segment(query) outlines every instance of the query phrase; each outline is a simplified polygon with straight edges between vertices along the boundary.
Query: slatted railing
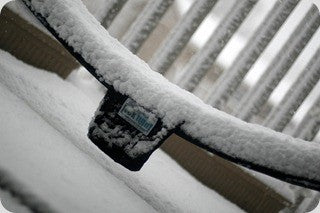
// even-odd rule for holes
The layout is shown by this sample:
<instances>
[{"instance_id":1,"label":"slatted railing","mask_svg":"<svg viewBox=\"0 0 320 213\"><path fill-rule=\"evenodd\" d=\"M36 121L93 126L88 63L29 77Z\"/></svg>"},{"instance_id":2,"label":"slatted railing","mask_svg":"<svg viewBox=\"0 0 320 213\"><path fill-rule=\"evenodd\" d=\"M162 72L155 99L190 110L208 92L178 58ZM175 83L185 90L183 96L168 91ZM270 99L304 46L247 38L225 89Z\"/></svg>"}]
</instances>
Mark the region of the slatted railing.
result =
<instances>
[{"instance_id":1,"label":"slatted railing","mask_svg":"<svg viewBox=\"0 0 320 213\"><path fill-rule=\"evenodd\" d=\"M281 49L276 55L274 59L270 64L257 83L248 93L244 95L239 105L239 108L235 110L238 117L244 120L248 121L253 115L258 113L263 105L264 105L277 85L288 71L304 48L307 44L315 32L318 28L320 23L320 16L316 6L312 6L303 19L296 28L285 44Z\"/></svg>"},{"instance_id":2,"label":"slatted railing","mask_svg":"<svg viewBox=\"0 0 320 213\"><path fill-rule=\"evenodd\" d=\"M145 6L143 10L128 30L121 40L121 41L131 52L136 53L153 30L157 25L162 17L170 6L171 6L174 0L150 0Z\"/></svg>"},{"instance_id":3,"label":"slatted railing","mask_svg":"<svg viewBox=\"0 0 320 213\"><path fill-rule=\"evenodd\" d=\"M234 5L230 11L222 21L213 33L202 49L195 54L188 63L185 67L182 77L178 84L183 88L189 91L193 91L198 84L199 84L201 80L211 68L218 56L232 36L247 16L255 4L256 4L257 0L245 0Z\"/></svg>"},{"instance_id":4,"label":"slatted railing","mask_svg":"<svg viewBox=\"0 0 320 213\"><path fill-rule=\"evenodd\" d=\"M248 121L259 112L268 100L271 94L285 76L317 30L320 24L319 11L315 5L311 6L309 10L279 52L275 54L274 58L258 82L242 96L239 104L232 109L234 115L244 120ZM209 90L209 97L206 101L213 106L223 110L227 101L231 98L252 67L298 4L300 0L287 0L285 1L276 1L273 7L242 50L237 56L230 68L223 72ZM192 91L199 86L202 80L215 63L217 58L259 0L242 0L234 2L232 7L219 24L203 47L193 55L183 69L178 85L187 90ZM170 67L187 45L190 39L204 19L210 12L217 2L216 0L194 1L190 8L175 25L167 37L162 40L159 48L155 49L149 64L155 70L161 73L167 72ZM320 59L317 52L306 67L278 107L273 109L262 124L280 132L284 129L318 81L319 77L318 64ZM175 0L147 0L144 8L121 39L122 43L136 54L152 32L156 28L162 17ZM127 1L110 1L110 5L102 22L107 29ZM315 123L315 130L315 135L319 129Z\"/></svg>"},{"instance_id":5,"label":"slatted railing","mask_svg":"<svg viewBox=\"0 0 320 213\"><path fill-rule=\"evenodd\" d=\"M184 48L191 37L201 23L208 14L215 4L217 0L200 0L193 3L187 13L183 17L175 26L165 40L162 42L160 47L156 50L149 63L152 69L161 73L165 73Z\"/></svg>"},{"instance_id":6,"label":"slatted railing","mask_svg":"<svg viewBox=\"0 0 320 213\"><path fill-rule=\"evenodd\" d=\"M320 24L320 17L319 12L315 5L310 5L306 13L293 32L278 52L273 53L273 58L256 84L242 94L240 100L233 101L234 105L229 110L234 115L246 121L252 121L253 116L261 116L262 124L277 131L283 131L288 125L299 108L319 81L320 75L320 50L318 49L291 87L277 106L271 106L270 112L266 115L261 115L261 111L278 85L282 82L285 76L290 73L290 69L301 54L308 46L309 42L317 31ZM221 110L225 110L229 101L235 98L234 94L244 82L246 76L285 23L288 18L302 1L296 0L286 0L282 1L276 1L262 22L236 57L230 67L224 70L207 90L208 96L207 103ZM182 70L174 70L181 73L177 84L187 90L193 92L201 83L212 67L217 65L217 58L237 32L252 10L256 10L255 6L259 0L239 0L233 2L232 7L226 14L203 47L190 58ZM215 0L200 0L193 2L189 9L174 26L165 38L159 38L160 46L152 50L153 54L149 63L152 68L160 73L165 74L187 46L192 36L206 17L219 1ZM149 0L140 14L121 39L122 43L134 53L138 53L144 43L148 41L149 36L157 26L161 19L173 4L174 0ZM300 123L291 131L293 136L308 140L314 140L320 128L320 91L319 97ZM107 28L120 10L126 1L110 1L110 10L102 24Z\"/></svg>"}]
</instances>

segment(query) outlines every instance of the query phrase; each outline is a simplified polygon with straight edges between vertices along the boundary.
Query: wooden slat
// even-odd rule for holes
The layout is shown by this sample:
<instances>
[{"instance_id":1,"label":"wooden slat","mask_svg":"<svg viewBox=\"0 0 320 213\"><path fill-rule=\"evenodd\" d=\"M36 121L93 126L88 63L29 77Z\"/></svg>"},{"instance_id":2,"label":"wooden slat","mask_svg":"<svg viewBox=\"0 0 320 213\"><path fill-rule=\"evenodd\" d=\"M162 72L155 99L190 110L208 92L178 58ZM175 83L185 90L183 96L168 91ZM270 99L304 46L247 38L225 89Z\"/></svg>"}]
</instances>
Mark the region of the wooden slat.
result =
<instances>
[{"instance_id":1,"label":"wooden slat","mask_svg":"<svg viewBox=\"0 0 320 213\"><path fill-rule=\"evenodd\" d=\"M73 57L55 40L45 33L35 27L4 6L0 15L0 49L7 51L19 59L27 63L39 68L54 72L64 78L67 77L70 72L78 67L79 65Z\"/></svg>"}]
</instances>

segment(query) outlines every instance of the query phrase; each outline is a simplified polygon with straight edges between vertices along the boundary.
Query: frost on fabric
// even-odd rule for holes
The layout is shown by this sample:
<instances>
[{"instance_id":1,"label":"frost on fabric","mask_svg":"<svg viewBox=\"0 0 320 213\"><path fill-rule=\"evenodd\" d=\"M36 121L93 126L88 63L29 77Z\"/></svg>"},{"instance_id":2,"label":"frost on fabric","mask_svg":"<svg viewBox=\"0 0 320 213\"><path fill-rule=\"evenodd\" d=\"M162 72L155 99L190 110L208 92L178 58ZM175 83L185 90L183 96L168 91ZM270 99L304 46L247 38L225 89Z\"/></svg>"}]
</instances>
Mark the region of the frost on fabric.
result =
<instances>
[{"instance_id":1,"label":"frost on fabric","mask_svg":"<svg viewBox=\"0 0 320 213\"><path fill-rule=\"evenodd\" d=\"M182 122L181 128L184 132L214 150L224 153L229 156L251 162L290 175L313 179L320 180L320 154L320 145L315 143L308 143L254 124L249 124L212 108L193 95L168 82L165 78L158 73L152 71L148 65L129 51L109 35L87 11L80 1L74 0L53 0L47 1L31 0L33 7L44 16L52 27L58 32L60 37L67 41L75 50L83 56L86 61L96 68L98 74L117 91L128 96L145 108L157 113L157 115L167 127L174 127Z\"/></svg>"}]
</instances>

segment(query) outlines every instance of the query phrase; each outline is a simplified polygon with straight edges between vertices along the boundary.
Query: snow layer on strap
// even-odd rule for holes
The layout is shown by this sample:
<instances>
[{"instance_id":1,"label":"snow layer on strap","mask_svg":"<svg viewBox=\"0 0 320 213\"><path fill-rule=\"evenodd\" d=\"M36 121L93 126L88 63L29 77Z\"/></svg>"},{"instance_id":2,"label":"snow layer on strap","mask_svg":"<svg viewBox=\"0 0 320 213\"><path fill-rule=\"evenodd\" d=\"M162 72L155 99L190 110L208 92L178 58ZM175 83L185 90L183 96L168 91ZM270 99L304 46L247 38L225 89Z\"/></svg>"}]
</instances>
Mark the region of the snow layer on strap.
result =
<instances>
[{"instance_id":1,"label":"snow layer on strap","mask_svg":"<svg viewBox=\"0 0 320 213\"><path fill-rule=\"evenodd\" d=\"M87 130L92 115L96 109L89 98L70 84L64 81L53 74L29 66L15 59L7 53L0 51L0 84L2 84L21 99L29 107L52 127L62 134L67 142L77 147L97 162L104 170L123 182L128 187L159 212L207 212L209 208L219 212L237 212L242 211L237 207L229 202L212 190L204 186L192 177L169 157L160 150L155 152L140 172L132 172L128 170L116 163L97 148L87 137ZM69 164L74 163L74 158L68 158ZM130 192L121 200L125 202L126 196L131 196ZM0 150L3 141L0 134ZM88 170L86 177L90 174L92 170ZM17 123L17 128L24 128ZM109 212L114 209L110 206ZM34 127L30 124L28 129ZM105 192L104 197L109 195ZM98 166L92 162L94 167ZM7 129L1 129L5 132ZM15 157L12 153L11 157Z\"/></svg>"},{"instance_id":2,"label":"snow layer on strap","mask_svg":"<svg viewBox=\"0 0 320 213\"><path fill-rule=\"evenodd\" d=\"M102 76L104 80L118 91L129 96L141 105L155 112L167 126L174 126L183 122L181 129L186 133L212 149L232 157L246 161L290 175L316 180L320 181L320 145L315 143L308 143L254 124L249 124L217 110L205 104L193 95L168 82L163 76L151 70L147 64L131 53L116 40L111 37L87 11L79 0L32 0L31 2L36 11L42 14L51 26L58 32L60 37L67 41L75 50L83 56L86 61L96 68L98 74Z\"/></svg>"}]
</instances>

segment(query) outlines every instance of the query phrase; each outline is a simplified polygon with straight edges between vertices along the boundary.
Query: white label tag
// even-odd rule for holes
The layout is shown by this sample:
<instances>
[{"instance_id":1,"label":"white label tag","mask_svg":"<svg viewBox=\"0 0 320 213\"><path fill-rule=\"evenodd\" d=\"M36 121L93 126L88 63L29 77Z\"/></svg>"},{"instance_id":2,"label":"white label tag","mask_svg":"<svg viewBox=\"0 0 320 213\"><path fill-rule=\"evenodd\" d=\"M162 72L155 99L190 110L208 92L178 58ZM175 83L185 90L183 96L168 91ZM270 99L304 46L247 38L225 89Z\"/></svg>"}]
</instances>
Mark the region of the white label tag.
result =
<instances>
[{"instance_id":1,"label":"white label tag","mask_svg":"<svg viewBox=\"0 0 320 213\"><path fill-rule=\"evenodd\" d=\"M122 106L119 112L118 111L118 115L124 119L134 127L145 135L148 135L153 128L156 124L157 120L156 116L152 113L147 111L136 103L135 101L129 98L128 98Z\"/></svg>"}]
</instances>

